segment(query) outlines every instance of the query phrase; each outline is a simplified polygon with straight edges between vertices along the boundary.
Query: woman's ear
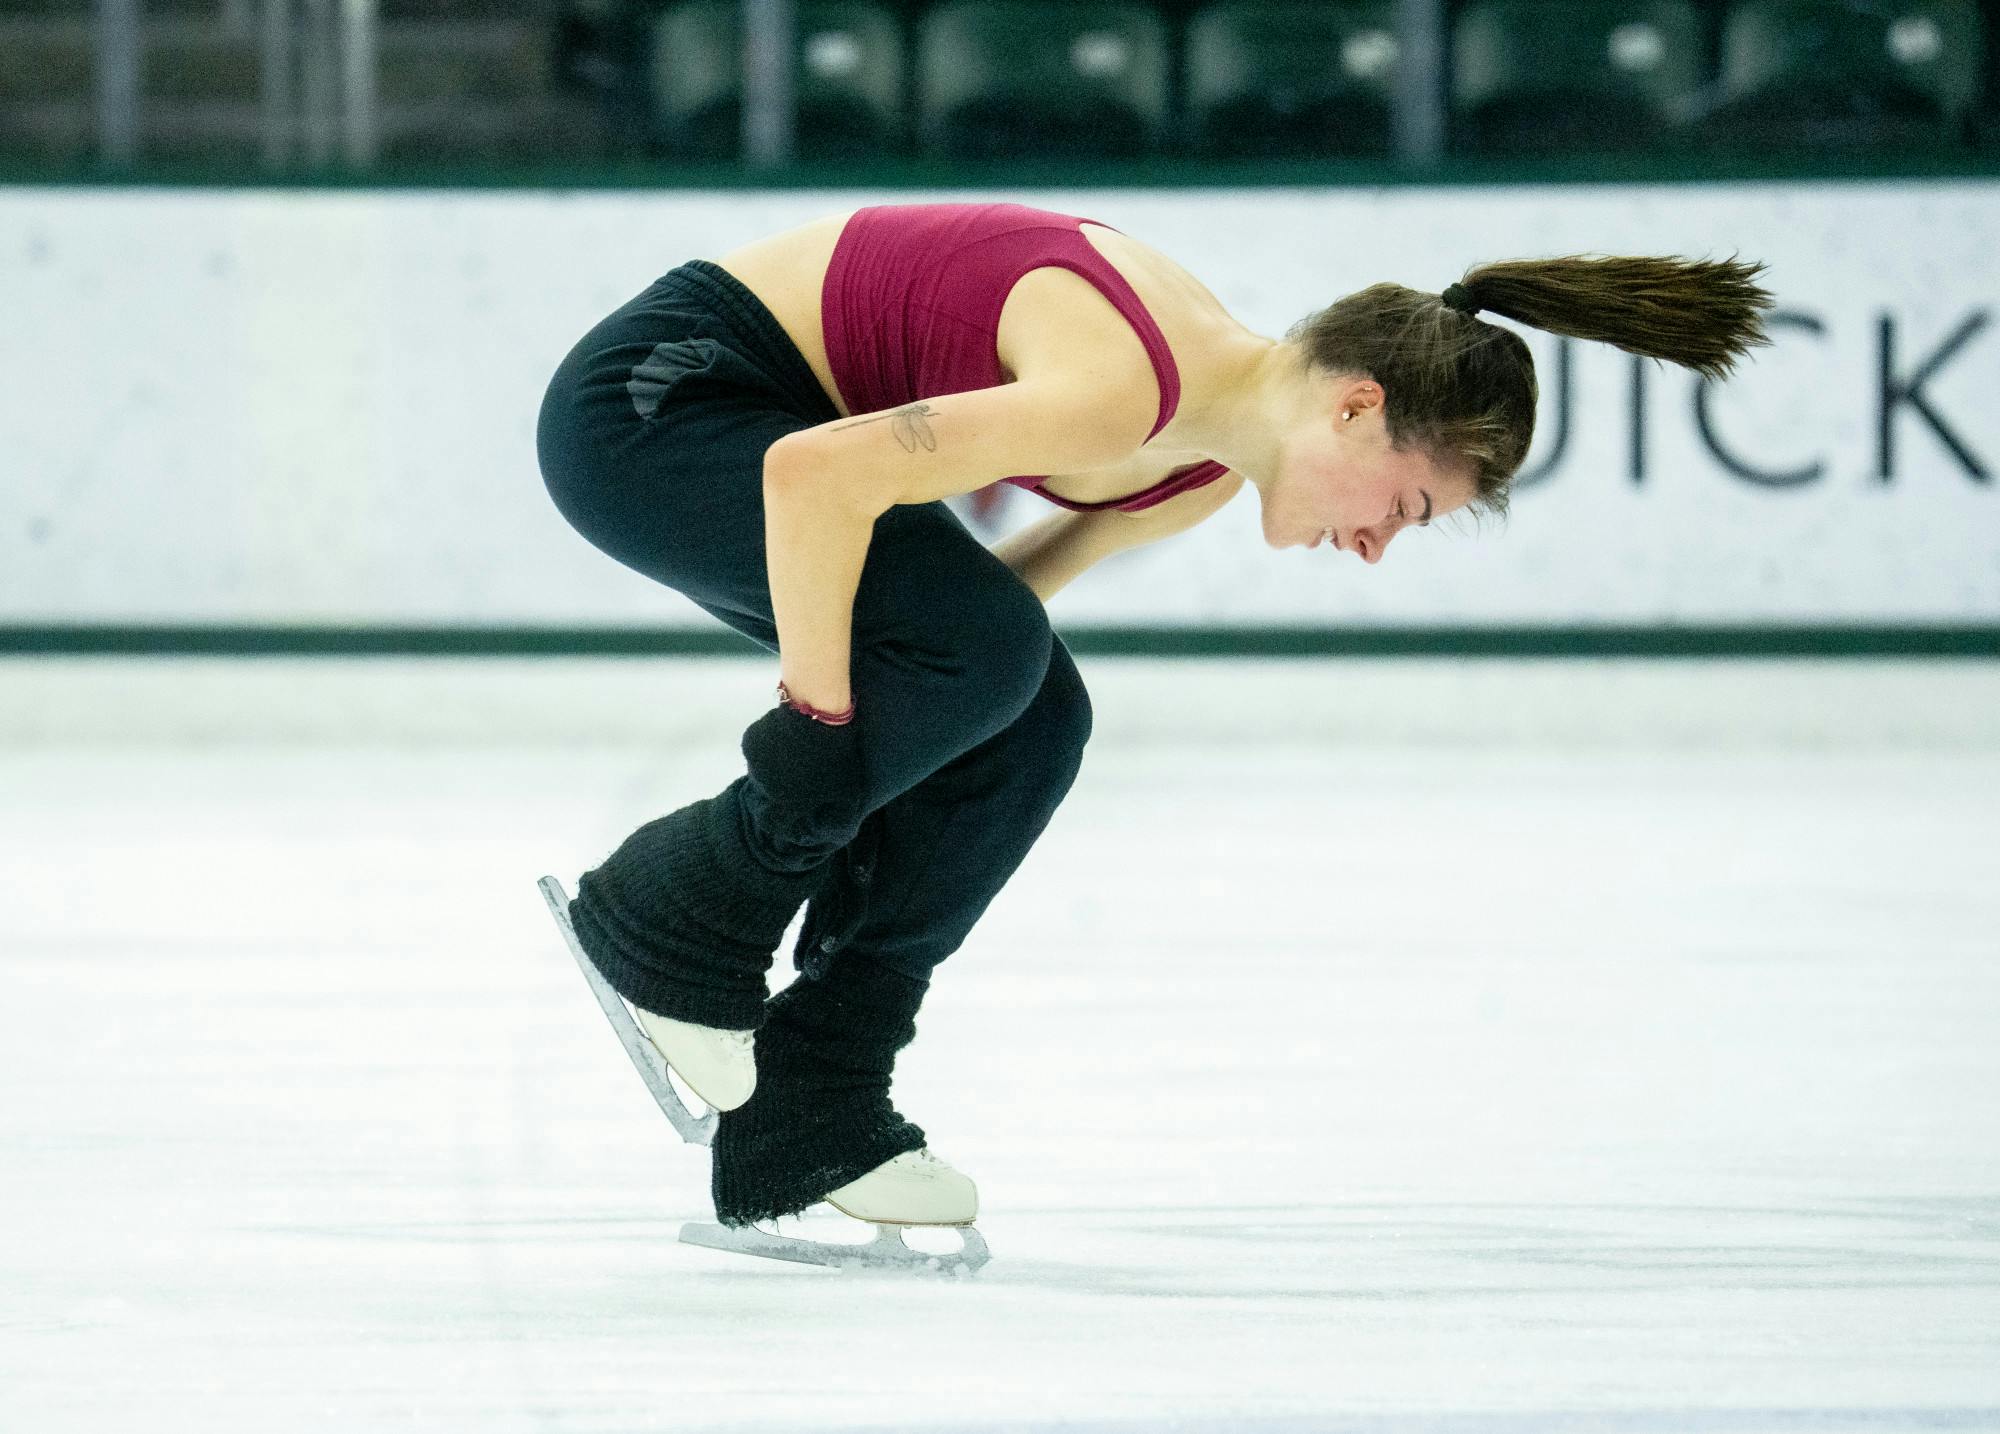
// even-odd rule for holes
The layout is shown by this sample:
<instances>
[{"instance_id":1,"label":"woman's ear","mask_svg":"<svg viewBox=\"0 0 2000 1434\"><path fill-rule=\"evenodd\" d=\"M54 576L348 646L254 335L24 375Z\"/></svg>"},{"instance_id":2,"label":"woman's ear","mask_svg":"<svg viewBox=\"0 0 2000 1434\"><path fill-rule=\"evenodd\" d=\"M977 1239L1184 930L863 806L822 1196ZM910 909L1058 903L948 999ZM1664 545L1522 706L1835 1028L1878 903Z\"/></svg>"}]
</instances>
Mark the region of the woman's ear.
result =
<instances>
[{"instance_id":1,"label":"woman's ear","mask_svg":"<svg viewBox=\"0 0 2000 1434\"><path fill-rule=\"evenodd\" d=\"M1380 405L1384 396L1380 386L1371 381L1361 380L1352 384L1340 397L1339 408L1344 420L1350 416L1358 416L1365 409Z\"/></svg>"}]
</instances>

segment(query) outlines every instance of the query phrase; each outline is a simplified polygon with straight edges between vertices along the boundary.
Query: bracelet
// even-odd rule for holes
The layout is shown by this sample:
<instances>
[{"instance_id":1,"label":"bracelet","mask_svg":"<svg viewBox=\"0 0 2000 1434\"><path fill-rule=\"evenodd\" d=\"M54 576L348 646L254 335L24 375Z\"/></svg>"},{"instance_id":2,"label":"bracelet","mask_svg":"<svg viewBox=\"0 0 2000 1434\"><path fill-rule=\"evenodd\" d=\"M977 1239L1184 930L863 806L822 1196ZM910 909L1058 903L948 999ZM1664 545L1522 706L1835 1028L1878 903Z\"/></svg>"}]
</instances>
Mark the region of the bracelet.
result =
<instances>
[{"instance_id":1,"label":"bracelet","mask_svg":"<svg viewBox=\"0 0 2000 1434\"><path fill-rule=\"evenodd\" d=\"M813 720L829 725L846 725L853 720L857 705L853 701L845 711L837 713L825 712L792 697L782 679L777 686L777 692L781 702Z\"/></svg>"}]
</instances>

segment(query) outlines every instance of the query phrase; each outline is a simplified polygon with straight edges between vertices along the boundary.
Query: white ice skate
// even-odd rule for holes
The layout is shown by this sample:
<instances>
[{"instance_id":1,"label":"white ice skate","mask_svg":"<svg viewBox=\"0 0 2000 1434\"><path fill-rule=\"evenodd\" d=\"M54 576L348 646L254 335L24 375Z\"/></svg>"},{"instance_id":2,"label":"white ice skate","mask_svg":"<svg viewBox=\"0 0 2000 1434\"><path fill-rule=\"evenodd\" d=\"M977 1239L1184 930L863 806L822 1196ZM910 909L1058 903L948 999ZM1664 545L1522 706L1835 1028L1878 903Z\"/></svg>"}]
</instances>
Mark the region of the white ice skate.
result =
<instances>
[{"instance_id":1,"label":"white ice skate","mask_svg":"<svg viewBox=\"0 0 2000 1434\"><path fill-rule=\"evenodd\" d=\"M972 1223L977 1211L976 1189L970 1179L925 1150L902 1154L828 1194L827 1201L844 1214L876 1225L876 1239L865 1243L819 1241L778 1235L758 1228L693 1222L684 1225L678 1238L685 1243L791 1261L832 1266L907 1269L968 1276L989 1261L990 1251ZM668 1019L630 1008L604 980L578 942L568 915L568 897L558 880L548 875L537 882L564 938L597 1001L663 1113L686 1143L712 1145L719 1109L735 1109L754 1089L754 1062L740 1101L694 1116L668 1078L670 1059L662 1050L677 1046L676 1023L663 1024L663 1037L652 1036L641 1027ZM695 1081L676 1059L670 1064L699 1099L709 1101L708 1091L725 1098L733 1094L728 1077L730 1050L707 1066L695 1060ZM910 1247L898 1232L914 1225L959 1227L961 1248L950 1254L932 1254ZM723 1039L751 1034L694 1026L688 1029ZM746 1060L750 1055L750 1042L740 1041ZM723 1072L719 1081L708 1073L712 1070Z\"/></svg>"},{"instance_id":2,"label":"white ice skate","mask_svg":"<svg viewBox=\"0 0 2000 1434\"><path fill-rule=\"evenodd\" d=\"M607 983L580 946L568 913L568 898L560 882L550 875L537 882L565 941L600 1006L660 1108L687 1143L711 1145L717 1117L713 1108L697 1118L668 1079L669 1059L635 1020L635 1012ZM689 1083L696 1096L706 1101L708 1097ZM715 1036L743 1034L714 1031Z\"/></svg>"},{"instance_id":3,"label":"white ice skate","mask_svg":"<svg viewBox=\"0 0 2000 1434\"><path fill-rule=\"evenodd\" d=\"M900 1154L825 1197L837 1211L877 1225L876 1239L866 1243L819 1241L776 1235L754 1226L733 1228L715 1224L690 1223L681 1230L682 1242L735 1252L836 1267L916 1269L969 1276L989 1260L990 1252L972 1223L977 1213L976 1187L970 1179L926 1149ZM904 1228L946 1225L960 1228L961 1249L950 1253L930 1253L910 1247L900 1234Z\"/></svg>"},{"instance_id":4,"label":"white ice skate","mask_svg":"<svg viewBox=\"0 0 2000 1434\"><path fill-rule=\"evenodd\" d=\"M632 1008L638 1026L669 1065L699 1098L716 1111L733 1111L747 1102L755 1089L754 1032L723 1029L682 1021L641 1009Z\"/></svg>"},{"instance_id":5,"label":"white ice skate","mask_svg":"<svg viewBox=\"0 0 2000 1434\"><path fill-rule=\"evenodd\" d=\"M969 1226L977 1216L977 1193L973 1181L924 1148L897 1156L859 1178L830 1192L826 1199L844 1214L880 1224Z\"/></svg>"},{"instance_id":6,"label":"white ice skate","mask_svg":"<svg viewBox=\"0 0 2000 1434\"><path fill-rule=\"evenodd\" d=\"M717 1026L701 1026L633 1006L609 986L576 939L576 928L570 924L570 907L555 876L544 876L541 887L572 954L576 957L613 1026L622 1026L617 1011L634 1023L655 1051L711 1110L737 1110L756 1089L756 1032L752 1030L723 1030ZM668 1092L678 1107L680 1096L668 1085ZM687 1106L679 1106L691 1121Z\"/></svg>"}]
</instances>

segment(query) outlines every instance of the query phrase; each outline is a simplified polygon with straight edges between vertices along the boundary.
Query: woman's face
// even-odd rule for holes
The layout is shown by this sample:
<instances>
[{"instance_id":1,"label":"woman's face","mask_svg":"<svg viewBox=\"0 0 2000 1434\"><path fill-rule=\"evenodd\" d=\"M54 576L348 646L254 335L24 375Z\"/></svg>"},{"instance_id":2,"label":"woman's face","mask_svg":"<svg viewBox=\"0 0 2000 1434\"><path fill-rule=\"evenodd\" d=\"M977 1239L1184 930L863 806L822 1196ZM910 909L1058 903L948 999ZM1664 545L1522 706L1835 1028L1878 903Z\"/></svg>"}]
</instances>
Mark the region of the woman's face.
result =
<instances>
[{"instance_id":1,"label":"woman's face","mask_svg":"<svg viewBox=\"0 0 2000 1434\"><path fill-rule=\"evenodd\" d=\"M1372 565L1380 560L1389 543L1405 528L1420 525L1468 505L1476 494L1470 475L1439 469L1422 450L1398 451L1390 447L1382 403L1384 390L1370 379L1334 385L1330 417L1316 416L1291 434L1281 447L1278 481L1264 512L1266 541L1272 547L1323 546L1329 551L1351 552Z\"/></svg>"}]
</instances>

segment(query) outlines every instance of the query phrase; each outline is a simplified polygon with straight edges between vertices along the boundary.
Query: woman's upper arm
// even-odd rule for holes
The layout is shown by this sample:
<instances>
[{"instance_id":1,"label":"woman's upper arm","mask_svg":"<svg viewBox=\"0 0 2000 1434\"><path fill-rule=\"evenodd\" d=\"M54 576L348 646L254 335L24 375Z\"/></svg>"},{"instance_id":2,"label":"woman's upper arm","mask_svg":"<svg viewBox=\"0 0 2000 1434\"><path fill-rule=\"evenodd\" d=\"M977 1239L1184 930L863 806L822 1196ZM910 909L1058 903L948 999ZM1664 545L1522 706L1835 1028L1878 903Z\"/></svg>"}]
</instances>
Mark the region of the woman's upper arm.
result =
<instances>
[{"instance_id":1,"label":"woman's upper arm","mask_svg":"<svg viewBox=\"0 0 2000 1434\"><path fill-rule=\"evenodd\" d=\"M975 491L1008 477L1075 471L1114 463L1142 447L1159 412L1157 383L1149 368L1130 372L1096 370L1087 382L1054 373L986 388L921 399L890 409L836 420L786 435L766 453L766 472L831 486L876 515L897 504L920 504Z\"/></svg>"}]
</instances>

